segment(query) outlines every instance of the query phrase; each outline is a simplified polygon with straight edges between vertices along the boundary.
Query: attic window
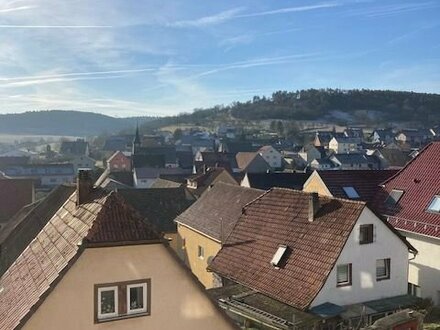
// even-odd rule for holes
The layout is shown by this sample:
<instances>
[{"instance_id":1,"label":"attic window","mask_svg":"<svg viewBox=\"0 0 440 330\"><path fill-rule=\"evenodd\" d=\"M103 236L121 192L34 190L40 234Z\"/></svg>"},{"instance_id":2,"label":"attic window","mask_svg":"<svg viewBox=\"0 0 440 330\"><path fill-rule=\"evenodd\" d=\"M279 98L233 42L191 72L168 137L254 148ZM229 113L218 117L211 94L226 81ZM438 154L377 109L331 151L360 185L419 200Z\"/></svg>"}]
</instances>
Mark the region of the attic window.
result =
<instances>
[{"instance_id":1,"label":"attic window","mask_svg":"<svg viewBox=\"0 0 440 330\"><path fill-rule=\"evenodd\" d=\"M285 253L287 249L287 246L285 245L279 245L277 250L274 255L270 263L274 266L279 268L280 262Z\"/></svg>"},{"instance_id":2,"label":"attic window","mask_svg":"<svg viewBox=\"0 0 440 330\"><path fill-rule=\"evenodd\" d=\"M385 205L389 206L393 206L397 204L401 198L404 193L404 191L402 190L393 189L385 201Z\"/></svg>"},{"instance_id":3,"label":"attic window","mask_svg":"<svg viewBox=\"0 0 440 330\"><path fill-rule=\"evenodd\" d=\"M438 196L434 196L434 197L429 206L428 205L428 210L429 212L433 212L440 213L440 195L436 195Z\"/></svg>"},{"instance_id":4,"label":"attic window","mask_svg":"<svg viewBox=\"0 0 440 330\"><path fill-rule=\"evenodd\" d=\"M360 197L357 191L351 186L347 186L349 187L343 187L344 192L347 196L348 198L352 199L356 199L360 198Z\"/></svg>"}]
</instances>

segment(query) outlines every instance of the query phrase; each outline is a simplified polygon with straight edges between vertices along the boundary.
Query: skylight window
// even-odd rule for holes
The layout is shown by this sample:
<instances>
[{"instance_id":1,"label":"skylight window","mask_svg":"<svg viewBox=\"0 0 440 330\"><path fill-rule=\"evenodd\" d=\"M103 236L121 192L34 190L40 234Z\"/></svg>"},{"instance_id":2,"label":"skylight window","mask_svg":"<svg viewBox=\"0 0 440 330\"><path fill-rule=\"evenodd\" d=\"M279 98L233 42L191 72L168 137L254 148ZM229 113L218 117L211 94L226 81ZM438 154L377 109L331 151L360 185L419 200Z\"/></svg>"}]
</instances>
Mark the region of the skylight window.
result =
<instances>
[{"instance_id":1,"label":"skylight window","mask_svg":"<svg viewBox=\"0 0 440 330\"><path fill-rule=\"evenodd\" d=\"M433 212L440 213L440 196L436 195L438 196L435 196L428 207L428 211Z\"/></svg>"},{"instance_id":2,"label":"skylight window","mask_svg":"<svg viewBox=\"0 0 440 330\"><path fill-rule=\"evenodd\" d=\"M343 189L348 198L352 199L356 199L360 198L360 196L356 190L355 191L354 187L349 186L347 187L343 187Z\"/></svg>"},{"instance_id":3,"label":"skylight window","mask_svg":"<svg viewBox=\"0 0 440 330\"><path fill-rule=\"evenodd\" d=\"M287 249L287 246L285 245L279 245L277 250L274 255L270 263L274 266L277 267L280 265L280 262L285 253Z\"/></svg>"},{"instance_id":4,"label":"skylight window","mask_svg":"<svg viewBox=\"0 0 440 330\"><path fill-rule=\"evenodd\" d=\"M404 191L402 190L393 189L390 193L386 200L385 199L385 204L388 206L393 206L397 204L401 198L404 193Z\"/></svg>"}]
</instances>

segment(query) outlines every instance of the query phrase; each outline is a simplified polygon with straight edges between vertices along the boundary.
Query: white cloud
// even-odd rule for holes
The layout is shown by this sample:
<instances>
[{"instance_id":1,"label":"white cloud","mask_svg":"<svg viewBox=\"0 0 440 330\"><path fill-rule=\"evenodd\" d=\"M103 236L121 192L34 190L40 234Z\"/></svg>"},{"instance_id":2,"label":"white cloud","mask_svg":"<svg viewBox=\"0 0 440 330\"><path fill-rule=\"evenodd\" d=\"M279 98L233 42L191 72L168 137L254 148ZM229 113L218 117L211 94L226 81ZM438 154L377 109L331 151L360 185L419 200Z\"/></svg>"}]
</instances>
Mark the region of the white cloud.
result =
<instances>
[{"instance_id":1,"label":"white cloud","mask_svg":"<svg viewBox=\"0 0 440 330\"><path fill-rule=\"evenodd\" d=\"M35 6L18 6L18 7L0 8L0 14L5 13L15 12L18 11L29 10L37 7Z\"/></svg>"}]
</instances>

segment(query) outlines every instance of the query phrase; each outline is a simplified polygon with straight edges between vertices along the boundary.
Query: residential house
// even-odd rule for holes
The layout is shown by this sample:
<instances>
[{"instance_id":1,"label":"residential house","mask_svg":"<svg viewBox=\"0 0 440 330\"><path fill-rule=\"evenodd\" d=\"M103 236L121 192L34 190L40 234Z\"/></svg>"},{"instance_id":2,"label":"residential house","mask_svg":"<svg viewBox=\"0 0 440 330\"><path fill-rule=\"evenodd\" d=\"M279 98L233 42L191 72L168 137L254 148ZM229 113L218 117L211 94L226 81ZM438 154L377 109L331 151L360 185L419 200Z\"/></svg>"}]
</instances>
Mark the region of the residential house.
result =
<instances>
[{"instance_id":1,"label":"residential house","mask_svg":"<svg viewBox=\"0 0 440 330\"><path fill-rule=\"evenodd\" d=\"M225 152L233 154L237 154L239 152L256 152L260 147L261 146L254 145L252 142L248 141L239 141L229 140L225 140L220 143L218 150L220 152Z\"/></svg>"},{"instance_id":2,"label":"residential house","mask_svg":"<svg viewBox=\"0 0 440 330\"><path fill-rule=\"evenodd\" d=\"M104 151L111 152L120 151L131 152L132 150L132 143L135 136L133 135L117 135L115 136L111 136L107 138L104 144L103 149Z\"/></svg>"},{"instance_id":3,"label":"residential house","mask_svg":"<svg viewBox=\"0 0 440 330\"><path fill-rule=\"evenodd\" d=\"M394 136L393 129L389 128L387 129L377 129L372 132L370 136L370 138L373 143L388 144L394 141Z\"/></svg>"},{"instance_id":4,"label":"residential house","mask_svg":"<svg viewBox=\"0 0 440 330\"><path fill-rule=\"evenodd\" d=\"M217 277L212 273L206 271L206 268L220 249L241 214L242 209L245 205L261 195L265 191L254 189L241 187L236 185L231 185L219 182L203 195L190 207L175 219L179 236L178 255L188 266L201 283L207 288L211 288L220 285Z\"/></svg>"},{"instance_id":5,"label":"residential house","mask_svg":"<svg viewBox=\"0 0 440 330\"><path fill-rule=\"evenodd\" d=\"M65 183L72 183L76 175L74 171L73 165L70 163L51 163L49 164L40 164L18 165L8 167L2 170L7 176L11 177L15 177L30 178L39 180L38 186L51 187L59 185Z\"/></svg>"},{"instance_id":6,"label":"residential house","mask_svg":"<svg viewBox=\"0 0 440 330\"><path fill-rule=\"evenodd\" d=\"M138 189L141 188L150 188L154 184L157 179L163 176L187 176L192 173L190 170L186 170L178 168L159 168L143 167L141 168L134 168L133 173L133 181L134 187Z\"/></svg>"},{"instance_id":7,"label":"residential house","mask_svg":"<svg viewBox=\"0 0 440 330\"><path fill-rule=\"evenodd\" d=\"M404 143L408 143L413 147L419 147L423 144L427 142L429 140L433 138L433 136L431 132L427 129L405 129L400 131L399 131L395 138L398 142Z\"/></svg>"},{"instance_id":8,"label":"residential house","mask_svg":"<svg viewBox=\"0 0 440 330\"><path fill-rule=\"evenodd\" d=\"M47 196L42 199L32 203L28 204L18 211L0 230L0 277L5 272L53 216L58 209L65 203L68 198L75 190L75 185L63 185L54 188Z\"/></svg>"},{"instance_id":9,"label":"residential house","mask_svg":"<svg viewBox=\"0 0 440 330\"><path fill-rule=\"evenodd\" d=\"M180 140L176 142L176 145L183 146L190 146L193 154L194 155L199 151L215 151L215 143L214 139L208 136L202 134L200 135L183 135Z\"/></svg>"},{"instance_id":10,"label":"residential house","mask_svg":"<svg viewBox=\"0 0 440 330\"><path fill-rule=\"evenodd\" d=\"M324 147L320 146L315 146L312 144L306 144L298 153L298 155L308 164L310 164L313 160L318 159L324 158L326 155Z\"/></svg>"},{"instance_id":11,"label":"residential house","mask_svg":"<svg viewBox=\"0 0 440 330\"><path fill-rule=\"evenodd\" d=\"M92 188L92 182L88 172L80 172L77 189L22 252L0 279L0 329L48 330L55 329L134 329L233 329L234 325L214 305L201 287L180 262L163 239L118 193L105 191L99 188Z\"/></svg>"},{"instance_id":12,"label":"residential house","mask_svg":"<svg viewBox=\"0 0 440 330\"><path fill-rule=\"evenodd\" d=\"M178 163L175 146L167 145L166 146L148 147L135 147L132 156L133 163L132 167L155 167L174 168L178 168Z\"/></svg>"},{"instance_id":13,"label":"residential house","mask_svg":"<svg viewBox=\"0 0 440 330\"><path fill-rule=\"evenodd\" d=\"M304 184L309 177L311 173L296 172L290 173L278 172L273 173L246 173L240 185L244 187L259 189L265 191L275 187L295 189L298 190L302 190Z\"/></svg>"},{"instance_id":14,"label":"residential house","mask_svg":"<svg viewBox=\"0 0 440 330\"><path fill-rule=\"evenodd\" d=\"M357 138L353 138L343 137L335 138L335 137L330 140L328 149L330 150L337 154L348 153L356 153L360 151L361 141L361 139Z\"/></svg>"},{"instance_id":15,"label":"residential house","mask_svg":"<svg viewBox=\"0 0 440 330\"><path fill-rule=\"evenodd\" d=\"M267 145L262 147L258 150L258 152L269 165L272 169L280 169L283 167L284 163L282 154L272 146L271 145Z\"/></svg>"},{"instance_id":16,"label":"residential house","mask_svg":"<svg viewBox=\"0 0 440 330\"><path fill-rule=\"evenodd\" d=\"M204 152L198 151L194 158L194 172L199 173L204 171L208 168L221 167L226 169L232 173L234 168L235 170L237 167L237 162L236 164L235 154L228 153L224 152Z\"/></svg>"},{"instance_id":17,"label":"residential house","mask_svg":"<svg viewBox=\"0 0 440 330\"><path fill-rule=\"evenodd\" d=\"M107 161L107 167L110 171L111 172L116 172L123 171L131 172L132 168L131 167L131 161L130 157L125 154L124 152L120 151L116 151Z\"/></svg>"},{"instance_id":18,"label":"residential house","mask_svg":"<svg viewBox=\"0 0 440 330\"><path fill-rule=\"evenodd\" d=\"M187 178L186 186L191 193L198 198L207 190L211 188L215 184L219 182L226 183L232 185L239 185L235 179L226 169L222 168L207 168L204 172L191 176Z\"/></svg>"},{"instance_id":19,"label":"residential house","mask_svg":"<svg viewBox=\"0 0 440 330\"><path fill-rule=\"evenodd\" d=\"M352 154L334 154L330 156L329 160L334 164L337 169L347 170L356 169L380 169L380 162L376 157L364 154L358 153L354 153Z\"/></svg>"},{"instance_id":20,"label":"residential house","mask_svg":"<svg viewBox=\"0 0 440 330\"><path fill-rule=\"evenodd\" d=\"M0 230L22 207L35 201L35 192L34 181L30 179L12 179L5 177L0 177Z\"/></svg>"},{"instance_id":21,"label":"residential house","mask_svg":"<svg viewBox=\"0 0 440 330\"><path fill-rule=\"evenodd\" d=\"M428 145L411 161L395 175L383 183L381 191L377 195L374 205L378 212L387 217L389 223L402 233L407 239L420 252L416 259L410 260L409 271L409 293L426 298L432 298L435 304L440 305L440 184L440 142L433 142Z\"/></svg>"},{"instance_id":22,"label":"residential house","mask_svg":"<svg viewBox=\"0 0 440 330\"><path fill-rule=\"evenodd\" d=\"M255 152L240 152L236 154L236 160L238 168L236 171L246 173L265 173L271 171L271 167L270 166L259 153Z\"/></svg>"},{"instance_id":23,"label":"residential house","mask_svg":"<svg viewBox=\"0 0 440 330\"><path fill-rule=\"evenodd\" d=\"M332 138L342 138L346 137L344 133L342 132L338 132L334 129L331 131L318 131L316 132L313 144L317 147L324 147L325 149L329 149L329 142L330 142Z\"/></svg>"},{"instance_id":24,"label":"residential house","mask_svg":"<svg viewBox=\"0 0 440 330\"><path fill-rule=\"evenodd\" d=\"M89 143L87 142L83 139L78 139L75 141L63 141L61 144L60 150L60 154L69 156L76 155L82 155L89 156Z\"/></svg>"},{"instance_id":25,"label":"residential house","mask_svg":"<svg viewBox=\"0 0 440 330\"><path fill-rule=\"evenodd\" d=\"M355 138L360 139L362 140L364 136L363 128L359 127L349 127L343 131L344 135L345 136L349 138Z\"/></svg>"},{"instance_id":26,"label":"residential house","mask_svg":"<svg viewBox=\"0 0 440 330\"><path fill-rule=\"evenodd\" d=\"M315 192L323 196L335 197L371 202L380 189L380 184L398 172L395 170L339 170L337 171L314 171L304 184L303 191L308 192Z\"/></svg>"},{"instance_id":27,"label":"residential house","mask_svg":"<svg viewBox=\"0 0 440 330\"><path fill-rule=\"evenodd\" d=\"M321 159L316 159L311 162L310 165L310 169L315 170L331 170L335 169L338 165L334 163L327 158L319 158Z\"/></svg>"},{"instance_id":28,"label":"residential house","mask_svg":"<svg viewBox=\"0 0 440 330\"><path fill-rule=\"evenodd\" d=\"M223 279L225 286L214 291L217 296L222 295L219 305L247 325L256 329L287 329L291 328L318 329L328 329L339 325L357 327L361 317L369 323L376 317L384 316L386 312L392 312L413 303L414 299L407 295L408 251L416 253L415 249L389 225L377 216L362 202L321 196L317 194L279 188L274 188L246 205L232 231L208 267ZM242 291L236 295L236 290Z\"/></svg>"},{"instance_id":29,"label":"residential house","mask_svg":"<svg viewBox=\"0 0 440 330\"><path fill-rule=\"evenodd\" d=\"M114 190L120 188L134 188L134 180L132 172L125 171L111 172L109 168L106 168L99 178L96 180L95 185L108 190Z\"/></svg>"},{"instance_id":30,"label":"residential house","mask_svg":"<svg viewBox=\"0 0 440 330\"><path fill-rule=\"evenodd\" d=\"M96 160L88 156L84 155L79 155L72 157L69 162L73 165L75 175L77 173L79 169L86 169L95 170L95 166Z\"/></svg>"},{"instance_id":31,"label":"residential house","mask_svg":"<svg viewBox=\"0 0 440 330\"><path fill-rule=\"evenodd\" d=\"M380 149L376 149L371 155L376 157L380 163L380 168L384 169L387 168L400 168L404 167L411 158L408 152L403 151L399 149L384 148Z\"/></svg>"}]
</instances>

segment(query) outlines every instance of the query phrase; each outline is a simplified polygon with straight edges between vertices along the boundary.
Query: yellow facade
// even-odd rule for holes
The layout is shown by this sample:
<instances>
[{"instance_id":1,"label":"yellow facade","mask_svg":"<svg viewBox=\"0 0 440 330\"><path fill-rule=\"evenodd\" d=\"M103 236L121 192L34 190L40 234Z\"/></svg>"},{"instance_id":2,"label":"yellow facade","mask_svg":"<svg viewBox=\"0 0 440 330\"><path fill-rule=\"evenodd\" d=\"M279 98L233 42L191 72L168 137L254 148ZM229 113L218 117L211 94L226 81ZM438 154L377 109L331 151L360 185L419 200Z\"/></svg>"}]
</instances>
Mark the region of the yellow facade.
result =
<instances>
[{"instance_id":1,"label":"yellow facade","mask_svg":"<svg viewBox=\"0 0 440 330\"><path fill-rule=\"evenodd\" d=\"M332 197L332 195L324 183L321 179L316 171L312 173L312 174L309 178L305 183L303 187L303 191L306 192L315 192L319 194L319 195Z\"/></svg>"},{"instance_id":2,"label":"yellow facade","mask_svg":"<svg viewBox=\"0 0 440 330\"><path fill-rule=\"evenodd\" d=\"M24 325L24 330L98 330L103 329L122 330L153 329L157 330L180 329L184 330L203 329L223 330L235 328L209 299L202 288L163 244L148 244L144 245L95 248L89 248L85 250L31 317ZM95 323L94 294L94 285L149 278L151 282L151 300L150 315L121 319L99 323Z\"/></svg>"},{"instance_id":3,"label":"yellow facade","mask_svg":"<svg viewBox=\"0 0 440 330\"><path fill-rule=\"evenodd\" d=\"M214 274L206 270L208 263L218 252L221 248L220 242L206 236L190 228L180 224L178 224L178 255L185 263L189 267L193 273L206 288L210 288L215 287L216 279ZM203 249L203 256L199 256L200 253L199 248Z\"/></svg>"}]
</instances>

